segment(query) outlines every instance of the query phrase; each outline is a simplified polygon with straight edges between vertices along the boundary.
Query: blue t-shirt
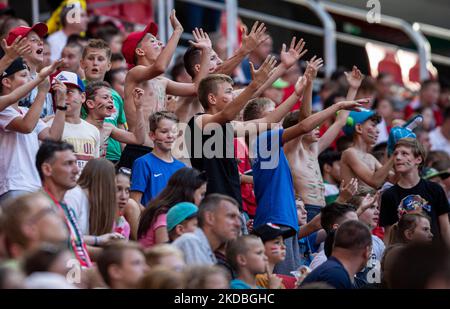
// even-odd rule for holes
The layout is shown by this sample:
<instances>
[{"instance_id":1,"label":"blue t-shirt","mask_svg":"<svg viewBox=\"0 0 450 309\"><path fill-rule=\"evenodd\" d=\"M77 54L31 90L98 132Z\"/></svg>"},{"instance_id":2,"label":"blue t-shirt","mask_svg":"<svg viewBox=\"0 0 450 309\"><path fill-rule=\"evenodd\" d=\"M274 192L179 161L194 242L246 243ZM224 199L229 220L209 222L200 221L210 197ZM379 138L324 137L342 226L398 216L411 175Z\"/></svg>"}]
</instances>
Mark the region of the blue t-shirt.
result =
<instances>
[{"instance_id":1,"label":"blue t-shirt","mask_svg":"<svg viewBox=\"0 0 450 309\"><path fill-rule=\"evenodd\" d=\"M152 152L137 159L134 163L132 168L131 187L130 191L138 191L143 193L141 200L142 205L146 206L148 202L159 194L166 186L170 177L178 170L186 166L185 164L175 159L170 163L164 161L157 157Z\"/></svg>"},{"instance_id":2,"label":"blue t-shirt","mask_svg":"<svg viewBox=\"0 0 450 309\"><path fill-rule=\"evenodd\" d=\"M306 277L302 283L303 286L308 283L319 282L323 282L328 284L337 289L352 289L353 285L348 273L340 261L334 257L330 256L327 261L322 264L314 270Z\"/></svg>"},{"instance_id":3,"label":"blue t-shirt","mask_svg":"<svg viewBox=\"0 0 450 309\"><path fill-rule=\"evenodd\" d=\"M230 283L230 288L233 289L252 289L252 287L243 281L238 279L233 279ZM263 288L258 286L258 289L265 289Z\"/></svg>"},{"instance_id":4,"label":"blue t-shirt","mask_svg":"<svg viewBox=\"0 0 450 309\"><path fill-rule=\"evenodd\" d=\"M282 139L283 129L277 129L262 133L256 140L256 148L254 152L256 157L252 164L254 185L254 190L257 203L257 207L253 226L257 227L270 222L275 224L288 226L298 232L298 223L293 182L288 162L285 156L282 146Z\"/></svg>"},{"instance_id":5,"label":"blue t-shirt","mask_svg":"<svg viewBox=\"0 0 450 309\"><path fill-rule=\"evenodd\" d=\"M302 265L309 266L312 261L312 254L317 252L320 246L319 244L316 244L317 234L319 233L315 232L303 238L298 240L300 256Z\"/></svg>"}]
</instances>

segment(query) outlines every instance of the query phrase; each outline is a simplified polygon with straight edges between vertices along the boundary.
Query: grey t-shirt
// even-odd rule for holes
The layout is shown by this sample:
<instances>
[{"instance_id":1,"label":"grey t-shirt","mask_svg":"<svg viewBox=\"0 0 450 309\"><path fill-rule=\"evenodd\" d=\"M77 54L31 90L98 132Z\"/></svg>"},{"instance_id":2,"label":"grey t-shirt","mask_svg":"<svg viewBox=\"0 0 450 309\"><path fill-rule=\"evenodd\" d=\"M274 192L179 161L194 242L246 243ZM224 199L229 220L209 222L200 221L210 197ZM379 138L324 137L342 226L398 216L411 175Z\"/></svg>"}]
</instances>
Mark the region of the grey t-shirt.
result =
<instances>
[{"instance_id":1,"label":"grey t-shirt","mask_svg":"<svg viewBox=\"0 0 450 309\"><path fill-rule=\"evenodd\" d=\"M193 233L186 233L181 236L175 240L172 244L182 251L187 265L213 265L217 263L217 261L206 236L201 228L197 228Z\"/></svg>"}]
</instances>

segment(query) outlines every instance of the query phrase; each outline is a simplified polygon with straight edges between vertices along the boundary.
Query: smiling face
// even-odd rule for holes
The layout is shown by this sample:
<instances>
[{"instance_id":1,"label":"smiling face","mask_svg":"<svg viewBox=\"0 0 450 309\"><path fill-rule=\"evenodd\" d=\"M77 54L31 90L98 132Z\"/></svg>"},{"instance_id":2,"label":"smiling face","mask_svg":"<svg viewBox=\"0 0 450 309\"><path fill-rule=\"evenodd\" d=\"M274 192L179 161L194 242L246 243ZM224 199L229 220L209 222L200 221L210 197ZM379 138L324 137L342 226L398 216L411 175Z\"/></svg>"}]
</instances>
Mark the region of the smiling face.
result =
<instances>
[{"instance_id":1,"label":"smiling face","mask_svg":"<svg viewBox=\"0 0 450 309\"><path fill-rule=\"evenodd\" d=\"M379 133L379 129L377 127L377 123L375 120L369 119L362 124L357 124L356 126L356 130L360 133L362 138L365 142L366 144L371 145L375 145L377 141Z\"/></svg>"},{"instance_id":2,"label":"smiling face","mask_svg":"<svg viewBox=\"0 0 450 309\"><path fill-rule=\"evenodd\" d=\"M30 62L36 65L42 63L44 59L44 47L43 40L36 32L32 31L30 31L27 36L28 42L30 43L31 49L31 53L24 56L27 62Z\"/></svg>"},{"instance_id":3,"label":"smiling face","mask_svg":"<svg viewBox=\"0 0 450 309\"><path fill-rule=\"evenodd\" d=\"M155 131L150 131L149 135L154 143L154 147L159 149L165 152L171 152L172 148L178 134L178 127L176 122L170 119L162 118L158 123L158 125Z\"/></svg>"},{"instance_id":4,"label":"smiling face","mask_svg":"<svg viewBox=\"0 0 450 309\"><path fill-rule=\"evenodd\" d=\"M87 80L92 81L99 81L103 80L106 73L111 68L111 64L110 60L107 56L107 50L101 49L86 47L85 56L81 61L80 64L85 74Z\"/></svg>"},{"instance_id":5,"label":"smiling face","mask_svg":"<svg viewBox=\"0 0 450 309\"><path fill-rule=\"evenodd\" d=\"M415 157L411 148L404 146L399 146L395 148L393 155L394 159L394 168L397 173L406 174L413 170L417 170L419 165L423 162L421 156Z\"/></svg>"}]
</instances>

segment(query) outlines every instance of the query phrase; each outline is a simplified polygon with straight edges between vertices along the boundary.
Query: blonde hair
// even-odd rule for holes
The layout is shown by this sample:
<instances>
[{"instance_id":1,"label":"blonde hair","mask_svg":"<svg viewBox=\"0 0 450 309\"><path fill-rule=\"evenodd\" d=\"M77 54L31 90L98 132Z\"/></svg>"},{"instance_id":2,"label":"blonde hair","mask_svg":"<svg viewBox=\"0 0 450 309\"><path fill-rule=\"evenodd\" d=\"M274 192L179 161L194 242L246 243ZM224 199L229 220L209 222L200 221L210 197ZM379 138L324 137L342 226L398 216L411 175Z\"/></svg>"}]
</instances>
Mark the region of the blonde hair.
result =
<instances>
[{"instance_id":1,"label":"blonde hair","mask_svg":"<svg viewBox=\"0 0 450 309\"><path fill-rule=\"evenodd\" d=\"M97 158L89 161L84 168L82 173L78 181L80 187L88 190L89 212L89 235L101 235L112 232L114 221L118 211L116 198L115 169L113 164L108 160L101 158Z\"/></svg>"},{"instance_id":2,"label":"blonde hair","mask_svg":"<svg viewBox=\"0 0 450 309\"><path fill-rule=\"evenodd\" d=\"M183 260L184 259L182 251L180 250L176 247L172 245L168 244L158 244L156 245L151 247L145 250L144 253L146 260L147 264L151 267L153 267L159 265L162 258L169 256L177 256L181 259Z\"/></svg>"},{"instance_id":3,"label":"blonde hair","mask_svg":"<svg viewBox=\"0 0 450 309\"><path fill-rule=\"evenodd\" d=\"M186 289L208 289L207 282L209 277L217 274L224 276L226 280L230 281L230 277L228 273L223 269L225 268L215 265L210 266L191 266L185 270L186 284Z\"/></svg>"},{"instance_id":4,"label":"blonde hair","mask_svg":"<svg viewBox=\"0 0 450 309\"><path fill-rule=\"evenodd\" d=\"M141 280L138 286L141 289L180 289L184 288L185 284L185 279L183 273L178 272L174 270L164 266L156 266L149 271Z\"/></svg>"}]
</instances>

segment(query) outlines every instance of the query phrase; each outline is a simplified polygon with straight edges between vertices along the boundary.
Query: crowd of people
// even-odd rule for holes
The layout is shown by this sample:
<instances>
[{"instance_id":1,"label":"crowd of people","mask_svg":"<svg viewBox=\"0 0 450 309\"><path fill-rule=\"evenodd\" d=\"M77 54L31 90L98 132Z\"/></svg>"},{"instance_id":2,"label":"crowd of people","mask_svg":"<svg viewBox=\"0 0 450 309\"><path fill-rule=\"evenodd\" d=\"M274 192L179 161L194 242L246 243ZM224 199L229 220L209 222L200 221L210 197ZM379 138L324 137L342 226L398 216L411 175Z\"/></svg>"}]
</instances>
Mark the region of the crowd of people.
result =
<instances>
[{"instance_id":1,"label":"crowd of people","mask_svg":"<svg viewBox=\"0 0 450 309\"><path fill-rule=\"evenodd\" d=\"M195 27L184 55L177 48L184 29L173 10L169 18L173 32L165 45L158 38L158 26L151 21L144 30L126 33L112 25L87 32L89 16L82 6L66 6L60 11L61 29L49 35L46 23L29 24L15 17L1 18L0 107L0 288L288 289L327 288L450 288L450 88L432 79L423 81L418 93L410 92L395 83L391 74L381 73L375 78L365 75L356 67L336 71L330 79L317 80L324 62L304 40L294 37L277 52L265 24L257 21L242 30L241 44L232 57L224 58L224 38ZM79 20L72 23L69 14L74 8L82 11Z\"/></svg>"}]
</instances>

